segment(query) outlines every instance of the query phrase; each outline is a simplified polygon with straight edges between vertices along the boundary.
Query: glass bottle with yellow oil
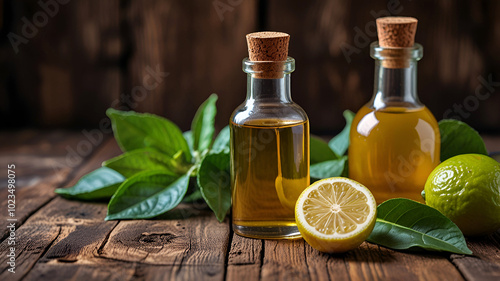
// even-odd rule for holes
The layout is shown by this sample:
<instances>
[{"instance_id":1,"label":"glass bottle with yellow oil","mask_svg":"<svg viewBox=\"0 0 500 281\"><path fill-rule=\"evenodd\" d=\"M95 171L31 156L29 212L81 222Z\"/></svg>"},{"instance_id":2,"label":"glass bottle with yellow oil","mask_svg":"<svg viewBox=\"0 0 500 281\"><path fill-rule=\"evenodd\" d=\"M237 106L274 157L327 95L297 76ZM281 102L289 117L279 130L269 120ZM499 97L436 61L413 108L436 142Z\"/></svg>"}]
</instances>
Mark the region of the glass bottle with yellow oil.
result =
<instances>
[{"instance_id":1,"label":"glass bottle with yellow oil","mask_svg":"<svg viewBox=\"0 0 500 281\"><path fill-rule=\"evenodd\" d=\"M299 195L309 184L309 123L307 115L302 108L292 101L290 93L290 74L295 70L295 60L287 56L288 52L289 34L277 32L258 32L246 35L250 57L243 60L243 69L247 74L247 99L233 113L230 119L231 143L231 180L232 202L232 223L234 232L243 236L259 238L292 238L301 237L294 219L294 207Z\"/></svg>"},{"instance_id":2,"label":"glass bottle with yellow oil","mask_svg":"<svg viewBox=\"0 0 500 281\"><path fill-rule=\"evenodd\" d=\"M377 25L379 41L371 44L371 57L375 59L375 74L374 93L372 99L358 111L353 121L350 133L349 162L349 177L363 184L369 188L379 203L391 198L402 197L424 202L420 194L423 189L428 176L439 163L440 159L440 137L438 125L433 115L419 100L417 93L417 62L423 57L423 49L421 45L414 42L417 20L409 17L387 17L377 19Z\"/></svg>"}]
</instances>

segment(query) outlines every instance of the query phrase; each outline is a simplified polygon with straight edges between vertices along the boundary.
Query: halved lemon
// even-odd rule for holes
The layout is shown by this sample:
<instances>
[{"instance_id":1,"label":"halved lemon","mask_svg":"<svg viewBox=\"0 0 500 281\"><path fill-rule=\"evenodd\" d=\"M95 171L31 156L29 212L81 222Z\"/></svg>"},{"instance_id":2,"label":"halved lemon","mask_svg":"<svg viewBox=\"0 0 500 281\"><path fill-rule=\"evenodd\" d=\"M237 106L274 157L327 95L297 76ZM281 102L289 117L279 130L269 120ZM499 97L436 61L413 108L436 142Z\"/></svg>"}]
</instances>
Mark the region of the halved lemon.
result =
<instances>
[{"instance_id":1,"label":"halved lemon","mask_svg":"<svg viewBox=\"0 0 500 281\"><path fill-rule=\"evenodd\" d=\"M295 217L298 228L304 239L314 248L320 251L328 253L336 253L345 252L356 248L364 241L368 238L374 227L376 219L376 202L372 194L365 186L351 179L338 177L317 181L304 190L297 201L295 208Z\"/></svg>"}]
</instances>

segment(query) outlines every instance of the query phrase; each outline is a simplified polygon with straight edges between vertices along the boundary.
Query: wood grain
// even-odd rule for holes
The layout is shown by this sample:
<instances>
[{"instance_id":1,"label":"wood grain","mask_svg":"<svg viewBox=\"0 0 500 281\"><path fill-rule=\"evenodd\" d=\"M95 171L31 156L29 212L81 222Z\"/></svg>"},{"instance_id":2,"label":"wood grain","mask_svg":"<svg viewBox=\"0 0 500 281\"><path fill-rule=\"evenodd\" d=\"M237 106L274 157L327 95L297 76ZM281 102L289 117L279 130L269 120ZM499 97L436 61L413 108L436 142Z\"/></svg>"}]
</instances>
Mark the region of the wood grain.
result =
<instances>
[{"instance_id":1,"label":"wood grain","mask_svg":"<svg viewBox=\"0 0 500 281\"><path fill-rule=\"evenodd\" d=\"M60 260L61 263L78 261L79 258L93 256L93 249L99 246L116 223L109 222L102 226L106 210L106 204L93 203L85 204L82 208L82 203L77 201L71 201L57 197L44 206L26 220L15 232L19 236L20 248L16 247L17 260L27 260L17 270L15 277L21 279L26 273L35 274L42 274L35 263L46 263L52 260ZM74 171L68 185L73 185L82 176L100 166L102 161L118 154L119 149L114 140L107 140L91 159L78 169ZM37 202L38 198L42 199L46 197L50 199L56 197L54 189L63 183L56 185L36 185L40 188L45 188L44 193L38 192L34 189L25 192L33 198L33 205ZM30 247L22 247L23 243L31 242L36 244ZM19 202L28 201L30 197L19 198ZM2 263L2 273L6 264ZM9 243L5 239L2 243ZM46 248L52 244L53 248ZM19 224L24 222L19 220Z\"/></svg>"},{"instance_id":2,"label":"wood grain","mask_svg":"<svg viewBox=\"0 0 500 281\"><path fill-rule=\"evenodd\" d=\"M260 280L260 276L263 256L264 255L263 250L264 241L257 239L246 238L233 233L230 250L228 255L227 274L226 280Z\"/></svg>"},{"instance_id":3,"label":"wood grain","mask_svg":"<svg viewBox=\"0 0 500 281\"><path fill-rule=\"evenodd\" d=\"M345 255L343 254L336 255L321 253L306 244L304 254L306 258L305 261L307 265L309 274L311 280L353 280L349 274L348 270L349 266L345 259Z\"/></svg>"},{"instance_id":4,"label":"wood grain","mask_svg":"<svg viewBox=\"0 0 500 281\"><path fill-rule=\"evenodd\" d=\"M105 1L92 0L88 1L70 1L26 44L21 44L16 55L6 35L2 37L0 49L0 102L0 116L9 119L2 127L17 127L21 125L71 126L99 126L106 108L111 106L159 114L168 117L186 131L197 108L212 92L219 93L217 124L218 130L227 124L230 114L244 99L246 88L245 74L241 69L241 60L248 55L244 34L261 30L285 31L291 35L290 54L297 62L297 69L292 76L292 96L309 114L312 131L318 134L334 134L343 128L342 112L346 109L356 111L371 98L373 90L374 61L369 57L369 43L376 41L374 18L388 15L409 15L419 19L416 41L424 46L424 57L419 63L418 85L420 98L431 110L438 120L456 116L479 130L499 132L500 120L497 110L500 105L500 73L499 2L490 0L468 1L427 0L418 2L405 0L376 2L337 0L329 1L319 0L291 2L286 0L266 1L249 0L241 1L218 0L210 1L113 0ZM22 34L23 17L30 19L41 9L37 1L3 1L6 17L4 33ZM151 78L151 69L168 74L159 80ZM347 59L342 50L348 45L356 50ZM488 97L475 103L476 90ZM482 79L493 81L489 88L484 86ZM458 113L457 107L465 108L464 113Z\"/></svg>"},{"instance_id":5,"label":"wood grain","mask_svg":"<svg viewBox=\"0 0 500 281\"><path fill-rule=\"evenodd\" d=\"M203 204L196 205L182 204L172 211L153 220L113 221L103 221L106 214L106 204L67 200L60 197L53 197L29 213L16 231L16 274L7 271L8 239L3 239L0 245L0 279L5 280L168 280L409 280L498 280L500 270L500 231L486 237L476 238L467 238L468 245L474 253L474 256L452 255L441 253L395 251L365 242L358 248L345 254L329 255L318 252L302 240L264 240L244 238L231 232L229 218L219 224L211 211ZM25 154L20 170L25 174L47 174L47 168L38 163L28 165L36 159L51 156L54 150L53 158L61 157L64 145L81 139L78 134L71 134L62 132L35 134L28 132L19 132L19 144L0 148L1 153ZM70 173L62 169L57 172L67 177L61 181L52 183L51 178L44 178L34 186L45 186L47 196L55 196L52 189L62 185L69 186L74 184L81 176L98 167L103 160L119 154L120 150L114 140L108 139ZM35 205L38 190L24 188ZM498 144L498 138L490 138L491 143Z\"/></svg>"},{"instance_id":6,"label":"wood grain","mask_svg":"<svg viewBox=\"0 0 500 281\"><path fill-rule=\"evenodd\" d=\"M35 270L29 272L23 280L35 281L48 280L52 281L57 280L96 280L109 281L136 280L142 280L139 278L134 277L135 269L131 264L111 262L107 261L103 261L98 264L56 264L58 265L47 263L38 264Z\"/></svg>"},{"instance_id":7,"label":"wood grain","mask_svg":"<svg viewBox=\"0 0 500 281\"><path fill-rule=\"evenodd\" d=\"M456 280L463 280L463 278L458 270L449 262L447 254L425 253L412 253L395 251L373 244L365 242L357 249L346 254L345 259L350 278L354 280Z\"/></svg>"},{"instance_id":8,"label":"wood grain","mask_svg":"<svg viewBox=\"0 0 500 281\"><path fill-rule=\"evenodd\" d=\"M215 219L212 213L201 209L195 216L190 217L181 211L182 220L177 219L167 220L151 220L121 221L110 235L108 240L99 252L100 256L110 259L137 263L141 263L141 274L148 276L158 271L175 276L180 276L180 280L221 280L225 273L225 259L227 252L229 236L229 228L227 222L222 224ZM193 208L192 206L181 205L176 209ZM146 265L162 265L161 268Z\"/></svg>"},{"instance_id":9,"label":"wood grain","mask_svg":"<svg viewBox=\"0 0 500 281\"><path fill-rule=\"evenodd\" d=\"M424 48L424 57L418 64L418 93L421 101L430 108L437 120L456 116L478 129L489 129L497 131L500 127L500 115L492 113L500 106L500 88L496 86L486 91L479 77L500 81L500 57L492 50L500 48L500 41L496 35L500 18L492 16L493 11L499 11L500 5L497 1L449 2L444 0L438 1L375 1L367 2L346 0L294 2L279 0L269 2L267 14L268 29L286 32L291 35L289 55L297 60L297 68L292 77L292 95L295 101L303 107L310 117L312 132L338 132L343 125L342 110L349 109L356 112L361 106L369 101L373 93L374 69L374 61L369 54L369 44L377 39L374 19L381 16L395 15L412 16L419 20L415 42L422 44ZM488 98L472 101L478 88ZM354 50L352 54L345 56L343 49L350 48ZM464 113L457 114L455 107L461 107Z\"/></svg>"},{"instance_id":10,"label":"wood grain","mask_svg":"<svg viewBox=\"0 0 500 281\"><path fill-rule=\"evenodd\" d=\"M186 265L207 264L216 267L224 264L227 246L229 230L227 224L221 224L213 219L213 214L204 210L196 216L180 220L147 220L121 221L111 234L106 244L100 252L100 256L131 262L139 262L147 264L170 265Z\"/></svg>"},{"instance_id":11,"label":"wood grain","mask_svg":"<svg viewBox=\"0 0 500 281\"><path fill-rule=\"evenodd\" d=\"M473 252L473 256L452 255L451 260L462 273L467 280L500 280L500 230L493 234L483 237L471 238L467 238L468 246Z\"/></svg>"},{"instance_id":12,"label":"wood grain","mask_svg":"<svg viewBox=\"0 0 500 281\"><path fill-rule=\"evenodd\" d=\"M116 100L119 104L119 94L121 89L120 64L123 43L120 36L120 0L108 1L71 1L64 5L59 5L58 11L44 25L37 29L36 34L25 44L19 45L19 52L15 53L9 43L5 51L9 54L7 62L12 78L9 82L12 86L9 93L17 104L17 110L10 112L10 117L17 117L11 121L15 123L27 119L30 124L49 126L79 126L91 124L96 128L105 116L105 111ZM14 5L13 32L21 36L24 24L22 17L32 22L33 16L43 10L37 1L27 1L19 5Z\"/></svg>"},{"instance_id":13,"label":"wood grain","mask_svg":"<svg viewBox=\"0 0 500 281\"><path fill-rule=\"evenodd\" d=\"M84 161L92 152L90 150L84 154L70 154L67 149L74 150L84 138L82 134L58 131L48 132L34 131L31 133L12 133L10 136L10 144L0 147L0 165L5 168L9 164L15 164L16 182L15 184L16 206L15 218L17 219L16 225L19 226L35 211L45 204L55 196L54 189L68 180L68 176L73 176L73 170L81 165ZM7 234L7 212L0 212L0 236L3 240ZM0 198L7 198L7 185L2 185L0 192ZM7 210L7 200L0 200L0 210ZM3 182L7 182L7 174L3 173L0 178Z\"/></svg>"},{"instance_id":14,"label":"wood grain","mask_svg":"<svg viewBox=\"0 0 500 281\"><path fill-rule=\"evenodd\" d=\"M26 275L26 280L52 280L55 271L61 280L85 278L93 278L99 280L122 280L126 276L131 277L135 271L132 264L121 264L117 266L117 262L97 259L99 249L117 223L116 221L104 222L107 207L105 203L83 203L79 201L66 200L61 197L57 197L27 220L23 227L34 225L57 225L60 231L50 247ZM91 158L75 173L74 177L67 185L73 185L83 175L99 167L103 161L119 154L120 149L114 140L107 140L98 150L95 155Z\"/></svg>"},{"instance_id":15,"label":"wood grain","mask_svg":"<svg viewBox=\"0 0 500 281\"><path fill-rule=\"evenodd\" d=\"M219 129L228 124L230 114L246 97L246 74L241 71L241 60L247 56L245 34L255 31L257 21L256 16L257 1L217 1L227 5L228 9L220 18L215 7L215 1L198 1L194 2L176 1L146 0L148 1L131 1L126 10L125 21L130 34L130 47L133 51L127 65L124 92L130 97L132 110L151 112L167 117L183 129L187 130L198 106L212 93L217 93L221 100L217 103L218 111L216 122ZM165 77L150 79L150 68L165 73ZM144 86L145 82L157 85L150 90L143 93L139 92L140 87Z\"/></svg>"},{"instance_id":16,"label":"wood grain","mask_svg":"<svg viewBox=\"0 0 500 281\"><path fill-rule=\"evenodd\" d=\"M105 260L97 259L99 247L103 244L109 234L118 222L105 222L104 218L106 214L106 204L100 203L84 203L76 201L71 201L58 197L43 208L35 215L27 221L25 225L29 225L34 222L41 222L46 225L58 225L60 228L60 232L52 245L40 259L27 276L27 280L35 280L43 276L48 279L52 272L60 272L58 275L61 280L65 278L73 278L77 279L87 275L92 276L100 280L107 280L109 275L115 275L122 276L130 268L129 275L133 275L133 265L119 265L123 270L118 270L116 262Z\"/></svg>"},{"instance_id":17,"label":"wood grain","mask_svg":"<svg viewBox=\"0 0 500 281\"><path fill-rule=\"evenodd\" d=\"M0 277L3 280L20 280L27 272L31 270L33 266L50 246L59 234L60 232L60 227L56 225L38 224L32 224L28 225L24 225L16 230L16 245L8 245L8 238L2 242L0 246L0 251L2 254L0 257L1 266ZM7 263L11 259L6 255L12 251L10 251L10 247L13 247L16 254L15 263L15 271L13 274L7 270L11 267Z\"/></svg>"},{"instance_id":18,"label":"wood grain","mask_svg":"<svg viewBox=\"0 0 500 281\"><path fill-rule=\"evenodd\" d=\"M261 271L261 280L311 280L309 274L307 265L304 261L304 253L305 241L301 239L296 240L265 240L264 243L263 259Z\"/></svg>"}]
</instances>

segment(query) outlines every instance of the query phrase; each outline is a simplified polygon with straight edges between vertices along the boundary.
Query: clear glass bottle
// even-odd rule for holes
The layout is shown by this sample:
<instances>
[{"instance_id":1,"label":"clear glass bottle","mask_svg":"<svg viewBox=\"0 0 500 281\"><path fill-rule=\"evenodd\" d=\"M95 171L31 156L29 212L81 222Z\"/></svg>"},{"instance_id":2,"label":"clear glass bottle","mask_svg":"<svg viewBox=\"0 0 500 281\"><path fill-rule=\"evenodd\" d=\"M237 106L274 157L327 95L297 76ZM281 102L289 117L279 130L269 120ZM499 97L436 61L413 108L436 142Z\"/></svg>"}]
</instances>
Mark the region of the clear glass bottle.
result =
<instances>
[{"instance_id":1,"label":"clear glass bottle","mask_svg":"<svg viewBox=\"0 0 500 281\"><path fill-rule=\"evenodd\" d=\"M367 186L373 192L378 204L390 198L402 197L424 202L420 194L423 189L428 176L439 163L440 159L440 137L438 125L432 113L419 101L417 93L417 61L423 57L423 49L420 44L416 44L412 47L404 48L387 48L379 46L378 42L373 42L371 46L371 57L376 60L375 73L374 93L372 99L358 111L353 121L350 134L349 161L349 177Z\"/></svg>"},{"instance_id":2,"label":"clear glass bottle","mask_svg":"<svg viewBox=\"0 0 500 281\"><path fill-rule=\"evenodd\" d=\"M234 232L243 236L258 238L292 238L301 237L294 219L294 207L299 195L309 184L309 123L307 115L302 108L292 101L290 93L290 74L295 70L295 60L289 56L285 62L258 62L247 59L243 60L243 69L247 74L247 92L246 101L235 110L230 119L231 145L232 224ZM263 69L278 70L279 74L277 79L260 78Z\"/></svg>"}]
</instances>

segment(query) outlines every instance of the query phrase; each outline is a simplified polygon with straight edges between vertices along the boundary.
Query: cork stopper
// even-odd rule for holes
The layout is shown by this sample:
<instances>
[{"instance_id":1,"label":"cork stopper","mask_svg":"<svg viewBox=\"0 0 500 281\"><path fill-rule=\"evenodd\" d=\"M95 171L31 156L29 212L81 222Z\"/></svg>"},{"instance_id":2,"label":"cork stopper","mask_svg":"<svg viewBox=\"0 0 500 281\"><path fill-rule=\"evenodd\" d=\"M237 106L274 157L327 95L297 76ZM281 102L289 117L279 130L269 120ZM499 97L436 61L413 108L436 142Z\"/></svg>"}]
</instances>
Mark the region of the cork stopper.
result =
<instances>
[{"instance_id":1,"label":"cork stopper","mask_svg":"<svg viewBox=\"0 0 500 281\"><path fill-rule=\"evenodd\" d=\"M416 32L418 20L412 17L383 17L376 20L379 43L380 47L412 47L414 44L414 40Z\"/></svg>"},{"instance_id":2,"label":"cork stopper","mask_svg":"<svg viewBox=\"0 0 500 281\"><path fill-rule=\"evenodd\" d=\"M395 48L391 50L387 50L388 56L395 58L387 59L382 61L383 66L387 68L402 68L409 67L407 54L410 52L401 48L410 48L414 46L414 40L416 32L418 20L412 17L383 17L376 20L379 43L379 46L386 48Z\"/></svg>"},{"instance_id":3,"label":"cork stopper","mask_svg":"<svg viewBox=\"0 0 500 281\"><path fill-rule=\"evenodd\" d=\"M259 62L263 62L255 65L257 72L254 74L256 78L267 79L275 79L283 77L283 66L288 56L288 48L290 36L287 33L266 31L267 32L258 32L247 34L246 36L248 47L250 61Z\"/></svg>"}]
</instances>

